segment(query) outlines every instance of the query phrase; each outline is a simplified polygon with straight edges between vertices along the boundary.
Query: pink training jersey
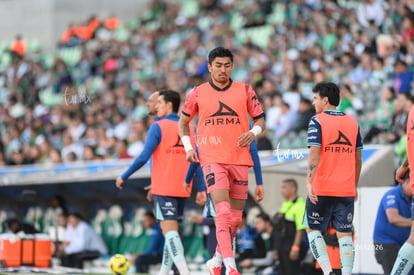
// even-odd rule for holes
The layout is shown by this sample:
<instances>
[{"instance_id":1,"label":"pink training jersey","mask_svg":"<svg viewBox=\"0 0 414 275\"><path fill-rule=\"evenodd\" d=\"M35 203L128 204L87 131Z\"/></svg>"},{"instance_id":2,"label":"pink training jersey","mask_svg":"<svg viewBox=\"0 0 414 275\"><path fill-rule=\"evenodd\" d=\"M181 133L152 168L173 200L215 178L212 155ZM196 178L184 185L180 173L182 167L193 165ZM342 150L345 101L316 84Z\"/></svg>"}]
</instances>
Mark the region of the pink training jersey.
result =
<instances>
[{"instance_id":1,"label":"pink training jersey","mask_svg":"<svg viewBox=\"0 0 414 275\"><path fill-rule=\"evenodd\" d=\"M241 82L231 81L229 85L221 90L209 81L193 89L189 94L184 105L182 113L191 118L198 112L199 116L199 120L197 128L197 145L199 150L200 160L202 166L209 163L215 163L252 166L253 164L248 147L238 147L238 139L241 134L249 131L249 122L248 113L255 120L263 116L263 111L256 95L250 85Z\"/></svg>"}]
</instances>

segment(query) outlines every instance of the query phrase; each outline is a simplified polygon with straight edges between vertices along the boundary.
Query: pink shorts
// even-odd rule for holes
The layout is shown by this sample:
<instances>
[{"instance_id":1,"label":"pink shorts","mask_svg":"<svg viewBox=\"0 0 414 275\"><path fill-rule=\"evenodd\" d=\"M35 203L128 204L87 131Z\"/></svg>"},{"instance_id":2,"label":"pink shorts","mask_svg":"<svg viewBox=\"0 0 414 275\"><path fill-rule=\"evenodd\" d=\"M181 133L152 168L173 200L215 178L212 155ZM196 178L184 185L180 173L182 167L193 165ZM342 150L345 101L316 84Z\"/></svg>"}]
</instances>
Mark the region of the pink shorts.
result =
<instances>
[{"instance_id":1,"label":"pink shorts","mask_svg":"<svg viewBox=\"0 0 414 275\"><path fill-rule=\"evenodd\" d=\"M203 170L204 175L208 193L215 190L224 189L229 190L229 194L230 198L239 199L247 199L248 195L248 166L244 165L240 165L220 164L215 163L204 165Z\"/></svg>"}]
</instances>

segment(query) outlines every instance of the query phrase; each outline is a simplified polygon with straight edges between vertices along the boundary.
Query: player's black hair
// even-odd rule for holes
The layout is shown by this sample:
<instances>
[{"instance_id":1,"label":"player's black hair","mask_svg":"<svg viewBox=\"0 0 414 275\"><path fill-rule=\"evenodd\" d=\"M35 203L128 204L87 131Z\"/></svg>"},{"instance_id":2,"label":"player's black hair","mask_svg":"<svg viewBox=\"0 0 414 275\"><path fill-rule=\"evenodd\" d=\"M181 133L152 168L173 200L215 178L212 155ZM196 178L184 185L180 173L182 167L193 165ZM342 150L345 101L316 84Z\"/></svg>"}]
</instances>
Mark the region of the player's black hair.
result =
<instances>
[{"instance_id":1,"label":"player's black hair","mask_svg":"<svg viewBox=\"0 0 414 275\"><path fill-rule=\"evenodd\" d=\"M270 222L270 218L269 215L263 212L262 212L256 216L256 218L260 218L265 222Z\"/></svg>"},{"instance_id":2,"label":"player's black hair","mask_svg":"<svg viewBox=\"0 0 414 275\"><path fill-rule=\"evenodd\" d=\"M340 92L338 87L335 83L329 82L320 82L315 85L312 89L313 93L318 93L321 98L327 97L330 105L337 106L339 105L340 97Z\"/></svg>"},{"instance_id":3,"label":"player's black hair","mask_svg":"<svg viewBox=\"0 0 414 275\"><path fill-rule=\"evenodd\" d=\"M402 178L403 182L405 182L405 181L410 179L409 173L410 171L408 168L407 170L403 177Z\"/></svg>"},{"instance_id":4,"label":"player's black hair","mask_svg":"<svg viewBox=\"0 0 414 275\"><path fill-rule=\"evenodd\" d=\"M208 61L210 65L211 65L215 58L220 57L229 57L232 63L233 63L233 55L231 51L230 50L223 47L218 47L212 50L211 50L208 56Z\"/></svg>"},{"instance_id":5,"label":"player's black hair","mask_svg":"<svg viewBox=\"0 0 414 275\"><path fill-rule=\"evenodd\" d=\"M171 102L172 104L173 112L177 114L180 106L180 99L181 101L180 95L176 91L168 89L167 89L159 91L159 96L161 97L162 95L164 100L167 104L167 102Z\"/></svg>"}]
</instances>

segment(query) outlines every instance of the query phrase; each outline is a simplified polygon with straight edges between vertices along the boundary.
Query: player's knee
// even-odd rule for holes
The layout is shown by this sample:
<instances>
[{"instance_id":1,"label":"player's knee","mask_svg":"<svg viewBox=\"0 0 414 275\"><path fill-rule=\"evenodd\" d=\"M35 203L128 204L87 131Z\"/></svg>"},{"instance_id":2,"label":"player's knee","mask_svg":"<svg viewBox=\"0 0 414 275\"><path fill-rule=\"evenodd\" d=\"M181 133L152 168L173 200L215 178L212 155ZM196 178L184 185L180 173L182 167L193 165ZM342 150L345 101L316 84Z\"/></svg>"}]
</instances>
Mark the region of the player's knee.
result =
<instances>
[{"instance_id":1,"label":"player's knee","mask_svg":"<svg viewBox=\"0 0 414 275\"><path fill-rule=\"evenodd\" d=\"M232 218L230 206L230 203L227 201L224 201L220 202L215 205L216 215L216 221L217 225L222 224L222 223L226 224L230 222Z\"/></svg>"}]
</instances>

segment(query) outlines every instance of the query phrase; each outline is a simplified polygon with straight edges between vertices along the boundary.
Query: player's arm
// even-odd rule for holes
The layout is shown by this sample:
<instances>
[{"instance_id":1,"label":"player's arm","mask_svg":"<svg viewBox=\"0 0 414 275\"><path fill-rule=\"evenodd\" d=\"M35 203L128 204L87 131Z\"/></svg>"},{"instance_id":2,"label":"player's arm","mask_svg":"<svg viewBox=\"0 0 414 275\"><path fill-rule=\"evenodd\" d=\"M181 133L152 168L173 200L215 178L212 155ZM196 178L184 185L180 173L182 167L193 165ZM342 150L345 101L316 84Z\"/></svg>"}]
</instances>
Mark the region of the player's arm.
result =
<instances>
[{"instance_id":1,"label":"player's arm","mask_svg":"<svg viewBox=\"0 0 414 275\"><path fill-rule=\"evenodd\" d=\"M362 165L362 155L361 151L356 151L355 158L356 156L356 163L355 161L356 166L355 183L355 188L357 188L359 181Z\"/></svg>"},{"instance_id":2,"label":"player's arm","mask_svg":"<svg viewBox=\"0 0 414 275\"><path fill-rule=\"evenodd\" d=\"M261 167L260 158L259 158L257 146L255 141L253 141L250 145L250 152L254 165L253 167L255 176L256 184L255 194L255 198L256 202L258 202L262 200L264 195L263 188L263 181Z\"/></svg>"},{"instance_id":3,"label":"player's arm","mask_svg":"<svg viewBox=\"0 0 414 275\"><path fill-rule=\"evenodd\" d=\"M201 206L205 204L207 201L206 187L205 184L203 170L202 172L201 165L198 163L191 163L198 166L197 167L195 172L196 178L196 182L198 183L197 187L198 187L196 198L196 203Z\"/></svg>"},{"instance_id":4,"label":"player's arm","mask_svg":"<svg viewBox=\"0 0 414 275\"><path fill-rule=\"evenodd\" d=\"M411 227L411 224L412 222L410 218L407 218L400 215L398 211L398 208L387 208L385 211L388 221L392 224L399 227Z\"/></svg>"},{"instance_id":5,"label":"player's arm","mask_svg":"<svg viewBox=\"0 0 414 275\"><path fill-rule=\"evenodd\" d=\"M191 163L187 171L186 177L185 180L185 188L187 192L191 192L191 190L187 190L189 185L194 177L196 177L197 187L198 192L204 192L206 191L203 173L201 167L199 163Z\"/></svg>"},{"instance_id":6,"label":"player's arm","mask_svg":"<svg viewBox=\"0 0 414 275\"><path fill-rule=\"evenodd\" d=\"M196 163L191 163L187 171L186 177L185 180L185 184L189 185L194 176L197 169L197 165L198 166L200 165Z\"/></svg>"},{"instance_id":7,"label":"player's arm","mask_svg":"<svg viewBox=\"0 0 414 275\"><path fill-rule=\"evenodd\" d=\"M300 250L303 237L305 233L306 227L302 224L303 218L303 216L305 212L305 203L296 203L297 210L295 215L294 218L296 229L296 231L294 241L291 248L290 254L289 256L291 260L297 260Z\"/></svg>"},{"instance_id":8,"label":"player's arm","mask_svg":"<svg viewBox=\"0 0 414 275\"><path fill-rule=\"evenodd\" d=\"M254 124L250 131L242 134L239 138L238 145L240 147L245 147L249 145L253 141L255 137L262 133L265 129L264 113L255 91L253 90L251 86L246 84L247 102L247 109L250 116L254 120Z\"/></svg>"},{"instance_id":9,"label":"player's arm","mask_svg":"<svg viewBox=\"0 0 414 275\"><path fill-rule=\"evenodd\" d=\"M191 143L191 138L190 123L193 117L198 110L197 99L197 93L195 88L194 90L190 92L187 98L182 111L182 115L180 117L178 124L178 129L180 137L185 149L186 153L186 157L187 161L194 162L199 162L198 157Z\"/></svg>"},{"instance_id":10,"label":"player's arm","mask_svg":"<svg viewBox=\"0 0 414 275\"><path fill-rule=\"evenodd\" d=\"M256 119L253 126L250 130L251 131L246 132L239 136L238 146L241 147L245 147L251 144L255 138L257 136L261 134L265 129L265 121L263 116L257 118Z\"/></svg>"},{"instance_id":11,"label":"player's arm","mask_svg":"<svg viewBox=\"0 0 414 275\"><path fill-rule=\"evenodd\" d=\"M296 230L294 241L292 246L290 252L289 256L290 260L294 261L298 259L299 257L300 247L305 231L306 230Z\"/></svg>"},{"instance_id":12,"label":"player's arm","mask_svg":"<svg viewBox=\"0 0 414 275\"><path fill-rule=\"evenodd\" d=\"M273 254L274 252L270 250L266 251L266 254L264 258L259 258L251 259L251 266L257 266L255 267L266 266L270 266L273 262L274 261ZM248 260L247 258L246 260Z\"/></svg>"},{"instance_id":13,"label":"player's arm","mask_svg":"<svg viewBox=\"0 0 414 275\"><path fill-rule=\"evenodd\" d=\"M195 177L195 181L197 184L197 188L196 203L201 206L205 204L207 200L206 190L203 172L199 163L191 163L187 172L184 185L185 189L188 193L191 193L191 190L189 190L189 186L192 179Z\"/></svg>"},{"instance_id":14,"label":"player's arm","mask_svg":"<svg viewBox=\"0 0 414 275\"><path fill-rule=\"evenodd\" d=\"M320 158L320 151L322 144L322 136L321 127L319 122L316 117L312 117L310 121L308 127L308 140L307 145L310 149L309 148L308 164L306 185L308 193L308 196L312 203L317 203L317 197L313 188L312 183L318 167Z\"/></svg>"},{"instance_id":15,"label":"player's arm","mask_svg":"<svg viewBox=\"0 0 414 275\"><path fill-rule=\"evenodd\" d=\"M401 183L403 182L402 178L403 178L408 169L409 163L408 164L408 159L407 157L398 169L397 169L395 178L396 178L397 181Z\"/></svg>"},{"instance_id":16,"label":"player's arm","mask_svg":"<svg viewBox=\"0 0 414 275\"><path fill-rule=\"evenodd\" d=\"M318 202L317 196L314 190L312 185L316 172L318 168L320 157L320 147L312 146L311 145L309 152L308 161L308 165L307 176L306 185L308 192L308 196L312 203L316 204L317 200Z\"/></svg>"},{"instance_id":17,"label":"player's arm","mask_svg":"<svg viewBox=\"0 0 414 275\"><path fill-rule=\"evenodd\" d=\"M359 127L358 126L358 131L356 145L356 153L355 155L356 159L355 163L356 165L355 184L355 188L357 188L359 181L362 165L362 153L363 145Z\"/></svg>"},{"instance_id":18,"label":"player's arm","mask_svg":"<svg viewBox=\"0 0 414 275\"><path fill-rule=\"evenodd\" d=\"M140 154L123 174L116 179L116 186L122 190L122 185L130 176L144 165L149 159L159 144L161 140L161 130L158 124L153 124L150 128L147 135L147 139L143 150Z\"/></svg>"}]
</instances>

